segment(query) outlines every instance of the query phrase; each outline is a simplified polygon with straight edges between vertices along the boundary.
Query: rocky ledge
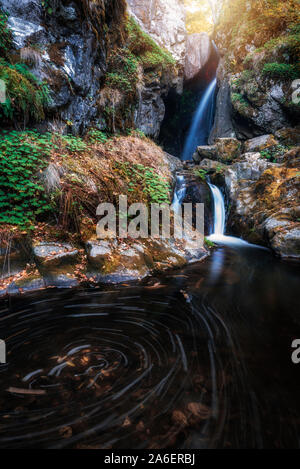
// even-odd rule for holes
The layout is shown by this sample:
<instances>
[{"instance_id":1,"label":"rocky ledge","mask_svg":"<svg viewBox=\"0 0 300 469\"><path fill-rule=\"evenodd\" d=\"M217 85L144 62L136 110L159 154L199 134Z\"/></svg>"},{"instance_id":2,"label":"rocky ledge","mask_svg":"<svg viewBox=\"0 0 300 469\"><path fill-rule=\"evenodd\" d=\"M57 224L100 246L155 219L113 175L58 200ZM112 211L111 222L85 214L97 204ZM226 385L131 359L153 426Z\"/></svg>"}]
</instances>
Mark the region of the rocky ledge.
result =
<instances>
[{"instance_id":1,"label":"rocky ledge","mask_svg":"<svg viewBox=\"0 0 300 469\"><path fill-rule=\"evenodd\" d=\"M184 240L165 240L152 238L145 240L123 240L119 239L107 240L90 239L85 244L84 248L67 243L38 241L31 240L25 236L18 239L14 239L13 243L2 240L1 244L0 259L2 270L0 285L0 296L19 294L36 291L47 288L73 288L83 284L110 284L141 280L151 274L182 267L188 263L202 260L208 255L207 251L203 248L195 250L190 247L188 242Z\"/></svg>"}]
</instances>

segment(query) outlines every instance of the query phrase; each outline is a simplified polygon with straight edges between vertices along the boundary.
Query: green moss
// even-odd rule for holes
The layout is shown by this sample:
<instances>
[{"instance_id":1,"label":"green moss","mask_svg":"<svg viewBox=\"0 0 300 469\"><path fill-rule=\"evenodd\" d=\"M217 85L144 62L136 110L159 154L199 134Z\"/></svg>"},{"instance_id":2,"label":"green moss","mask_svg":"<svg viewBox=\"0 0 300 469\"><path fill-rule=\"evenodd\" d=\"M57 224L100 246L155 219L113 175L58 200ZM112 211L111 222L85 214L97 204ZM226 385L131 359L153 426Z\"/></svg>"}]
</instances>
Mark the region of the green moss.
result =
<instances>
[{"instance_id":1,"label":"green moss","mask_svg":"<svg viewBox=\"0 0 300 469\"><path fill-rule=\"evenodd\" d=\"M7 14L0 9L0 56L6 57L8 53L12 46L12 35L10 30L7 25L7 21L8 17Z\"/></svg>"},{"instance_id":2,"label":"green moss","mask_svg":"<svg viewBox=\"0 0 300 469\"><path fill-rule=\"evenodd\" d=\"M148 34L144 32L132 17L130 17L127 22L128 42L128 48L137 59L143 65L144 69L157 69L166 70L175 65L176 61L168 51L160 47Z\"/></svg>"},{"instance_id":3,"label":"green moss","mask_svg":"<svg viewBox=\"0 0 300 469\"><path fill-rule=\"evenodd\" d=\"M170 204L170 184L157 174L152 168L139 164L131 164L127 162L126 163L114 162L114 168L127 182L128 188L128 192L136 193L140 193L148 203L158 203L160 204L165 203Z\"/></svg>"},{"instance_id":4,"label":"green moss","mask_svg":"<svg viewBox=\"0 0 300 469\"><path fill-rule=\"evenodd\" d=\"M249 104L242 95L243 94L237 93L232 93L231 98L232 103L237 103L241 105L246 108L247 107L249 107Z\"/></svg>"},{"instance_id":5,"label":"green moss","mask_svg":"<svg viewBox=\"0 0 300 469\"><path fill-rule=\"evenodd\" d=\"M44 119L44 107L49 99L49 93L48 86L43 82L39 82L35 76L30 72L26 65L18 63L14 65L10 64L3 59L0 59L0 79L4 81L6 85L6 102L0 106L0 116L4 117L9 120L21 120L26 121L32 118L38 121Z\"/></svg>"},{"instance_id":6,"label":"green moss","mask_svg":"<svg viewBox=\"0 0 300 469\"><path fill-rule=\"evenodd\" d=\"M276 79L296 79L299 75L299 67L295 65L288 64L282 63L268 63L263 66L262 72L265 76Z\"/></svg>"},{"instance_id":7,"label":"green moss","mask_svg":"<svg viewBox=\"0 0 300 469\"><path fill-rule=\"evenodd\" d=\"M136 90L136 86L138 79L138 61L136 57L126 48L122 48L117 50L111 55L109 63L109 70L106 76L106 85L111 88L118 89L127 93L134 94Z\"/></svg>"}]
</instances>

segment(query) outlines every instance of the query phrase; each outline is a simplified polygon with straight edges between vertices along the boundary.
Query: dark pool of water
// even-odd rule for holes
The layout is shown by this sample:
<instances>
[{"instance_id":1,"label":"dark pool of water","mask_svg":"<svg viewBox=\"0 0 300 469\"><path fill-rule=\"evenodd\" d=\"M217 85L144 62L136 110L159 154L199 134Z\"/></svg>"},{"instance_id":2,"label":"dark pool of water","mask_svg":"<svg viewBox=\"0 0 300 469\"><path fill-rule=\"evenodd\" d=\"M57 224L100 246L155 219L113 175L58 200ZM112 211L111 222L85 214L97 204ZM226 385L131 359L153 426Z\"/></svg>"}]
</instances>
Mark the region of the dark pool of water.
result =
<instances>
[{"instance_id":1,"label":"dark pool of water","mask_svg":"<svg viewBox=\"0 0 300 469\"><path fill-rule=\"evenodd\" d=\"M276 261L268 252L251 248L240 250L218 248L208 260L158 278L152 278L140 285L63 292L51 290L2 302L0 314L0 337L7 341L8 363L0 366L0 448L7 448L243 448L299 448L300 422L300 367L291 362L292 340L300 337L300 267Z\"/></svg>"}]
</instances>

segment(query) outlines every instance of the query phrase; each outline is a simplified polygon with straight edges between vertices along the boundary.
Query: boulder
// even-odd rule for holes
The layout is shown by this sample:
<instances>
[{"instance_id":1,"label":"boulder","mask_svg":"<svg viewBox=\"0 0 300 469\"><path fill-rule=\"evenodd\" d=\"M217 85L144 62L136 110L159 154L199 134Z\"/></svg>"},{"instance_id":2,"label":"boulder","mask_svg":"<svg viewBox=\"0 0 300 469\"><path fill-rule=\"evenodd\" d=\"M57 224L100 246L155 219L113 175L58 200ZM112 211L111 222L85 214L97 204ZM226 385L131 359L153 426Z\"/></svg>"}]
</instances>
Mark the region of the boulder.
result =
<instances>
[{"instance_id":1,"label":"boulder","mask_svg":"<svg viewBox=\"0 0 300 469\"><path fill-rule=\"evenodd\" d=\"M210 57L212 50L212 45L211 40L207 33L197 33L188 35L187 39L186 48L185 71L185 80L191 80L196 77L201 70L207 63Z\"/></svg>"},{"instance_id":2,"label":"boulder","mask_svg":"<svg viewBox=\"0 0 300 469\"><path fill-rule=\"evenodd\" d=\"M203 159L217 159L217 150L216 146L199 146L193 156L193 159L195 162L199 162Z\"/></svg>"},{"instance_id":3,"label":"boulder","mask_svg":"<svg viewBox=\"0 0 300 469\"><path fill-rule=\"evenodd\" d=\"M105 264L111 260L113 251L113 243L109 241L103 240L89 240L86 244L86 251L89 262L96 268L101 269L105 266Z\"/></svg>"},{"instance_id":4,"label":"boulder","mask_svg":"<svg viewBox=\"0 0 300 469\"><path fill-rule=\"evenodd\" d=\"M246 153L253 152L259 152L276 146L280 143L275 138L273 135L269 134L270 135L263 135L246 141L244 145L244 149Z\"/></svg>"},{"instance_id":5,"label":"boulder","mask_svg":"<svg viewBox=\"0 0 300 469\"><path fill-rule=\"evenodd\" d=\"M300 126L299 126L292 128L293 127L279 129L279 130L275 132L275 136L280 142L281 143L287 145L299 145L300 143Z\"/></svg>"},{"instance_id":6,"label":"boulder","mask_svg":"<svg viewBox=\"0 0 300 469\"><path fill-rule=\"evenodd\" d=\"M220 138L216 139L215 146L216 146L217 154L217 159L223 163L227 163L232 161L239 157L241 153L241 144L237 139L228 137L230 138Z\"/></svg>"},{"instance_id":7,"label":"boulder","mask_svg":"<svg viewBox=\"0 0 300 469\"><path fill-rule=\"evenodd\" d=\"M79 252L71 244L65 243L43 242L41 243L36 243L33 248L33 253L37 263L39 265L43 268L51 269L52 268L56 268L67 264L71 264L75 263L78 258Z\"/></svg>"},{"instance_id":8,"label":"boulder","mask_svg":"<svg viewBox=\"0 0 300 469\"><path fill-rule=\"evenodd\" d=\"M216 171L222 171L226 169L228 167L222 163L218 161L212 160L206 158L200 162L199 167L201 169L203 169L209 172L211 171L215 172Z\"/></svg>"}]
</instances>

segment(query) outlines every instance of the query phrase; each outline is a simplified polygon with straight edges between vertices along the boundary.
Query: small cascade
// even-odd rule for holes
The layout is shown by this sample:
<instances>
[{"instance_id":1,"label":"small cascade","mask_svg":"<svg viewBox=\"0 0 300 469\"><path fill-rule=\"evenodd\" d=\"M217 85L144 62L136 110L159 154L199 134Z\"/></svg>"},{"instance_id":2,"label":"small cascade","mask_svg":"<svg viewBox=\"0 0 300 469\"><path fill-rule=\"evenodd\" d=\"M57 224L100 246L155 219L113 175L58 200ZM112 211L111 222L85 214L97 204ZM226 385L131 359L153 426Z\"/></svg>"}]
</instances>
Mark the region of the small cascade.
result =
<instances>
[{"instance_id":1,"label":"small cascade","mask_svg":"<svg viewBox=\"0 0 300 469\"><path fill-rule=\"evenodd\" d=\"M185 161L191 160L194 153L198 145L207 145L207 141L211 130L213 125L214 118L215 102L215 95L217 84L217 79L215 78L208 87L200 101L196 112L193 118L192 124L187 137L182 157L182 160Z\"/></svg>"},{"instance_id":2,"label":"small cascade","mask_svg":"<svg viewBox=\"0 0 300 469\"><path fill-rule=\"evenodd\" d=\"M227 245L233 247L253 247L259 249L267 249L263 247L251 244L239 238L225 235L226 223L226 214L224 198L220 189L216 186L210 183L208 183L212 193L214 202L214 229L212 234L207 238L211 241L217 244Z\"/></svg>"},{"instance_id":3,"label":"small cascade","mask_svg":"<svg viewBox=\"0 0 300 469\"><path fill-rule=\"evenodd\" d=\"M179 213L181 209L181 206L186 194L186 190L185 179L183 175L177 175L176 183L172 205L171 209L175 212L173 213Z\"/></svg>"},{"instance_id":4,"label":"small cascade","mask_svg":"<svg viewBox=\"0 0 300 469\"><path fill-rule=\"evenodd\" d=\"M212 234L217 235L224 235L225 229L225 222L226 216L225 209L225 205L223 196L219 188L209 183L209 186L212 192L214 201L214 230Z\"/></svg>"}]
</instances>

